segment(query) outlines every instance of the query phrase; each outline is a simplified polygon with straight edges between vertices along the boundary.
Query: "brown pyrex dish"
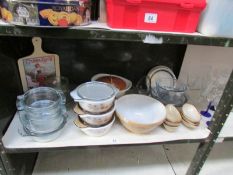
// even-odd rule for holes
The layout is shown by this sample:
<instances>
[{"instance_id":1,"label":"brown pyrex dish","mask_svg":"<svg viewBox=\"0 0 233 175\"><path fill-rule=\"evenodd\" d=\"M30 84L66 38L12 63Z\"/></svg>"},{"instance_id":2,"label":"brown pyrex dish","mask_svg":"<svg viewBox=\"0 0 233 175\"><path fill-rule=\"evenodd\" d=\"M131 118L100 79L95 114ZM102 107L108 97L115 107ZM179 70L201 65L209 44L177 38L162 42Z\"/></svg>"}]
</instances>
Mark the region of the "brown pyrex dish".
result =
<instances>
[{"instance_id":1,"label":"brown pyrex dish","mask_svg":"<svg viewBox=\"0 0 233 175\"><path fill-rule=\"evenodd\" d=\"M123 77L116 75L100 73L95 75L90 79L93 81L98 81L107 83L111 84L119 90L118 94L115 96L118 98L124 95L125 95L125 94L132 86L132 82L129 80Z\"/></svg>"}]
</instances>

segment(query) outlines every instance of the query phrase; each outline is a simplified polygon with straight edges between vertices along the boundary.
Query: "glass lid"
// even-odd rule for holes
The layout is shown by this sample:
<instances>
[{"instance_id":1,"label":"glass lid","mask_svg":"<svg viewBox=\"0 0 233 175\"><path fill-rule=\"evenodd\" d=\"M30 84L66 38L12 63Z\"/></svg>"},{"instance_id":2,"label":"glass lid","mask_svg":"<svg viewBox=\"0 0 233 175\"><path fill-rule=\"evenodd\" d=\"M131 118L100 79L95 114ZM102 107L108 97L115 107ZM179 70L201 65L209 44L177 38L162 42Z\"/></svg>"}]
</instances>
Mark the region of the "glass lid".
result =
<instances>
[{"instance_id":1,"label":"glass lid","mask_svg":"<svg viewBox=\"0 0 233 175\"><path fill-rule=\"evenodd\" d=\"M77 94L83 99L92 100L96 101L105 100L110 98L114 96L115 96L115 92L114 88L110 85L106 83L94 81L92 82L88 82L81 85L77 88Z\"/></svg>"}]
</instances>

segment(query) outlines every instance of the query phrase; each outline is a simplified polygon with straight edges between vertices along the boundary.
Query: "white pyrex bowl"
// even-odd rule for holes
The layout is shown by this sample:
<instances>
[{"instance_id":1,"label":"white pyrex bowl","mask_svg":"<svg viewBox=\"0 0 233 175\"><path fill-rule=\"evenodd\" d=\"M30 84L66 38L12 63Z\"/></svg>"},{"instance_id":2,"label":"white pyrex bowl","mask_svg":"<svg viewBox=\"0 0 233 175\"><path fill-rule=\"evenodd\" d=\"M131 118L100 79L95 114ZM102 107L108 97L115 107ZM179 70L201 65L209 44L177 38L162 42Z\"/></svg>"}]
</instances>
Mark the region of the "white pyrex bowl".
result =
<instances>
[{"instance_id":1,"label":"white pyrex bowl","mask_svg":"<svg viewBox=\"0 0 233 175\"><path fill-rule=\"evenodd\" d=\"M74 109L75 113L77 113L80 118L85 122L88 124L92 125L97 126L103 125L107 123L112 119L113 115L113 114L115 111L115 105L111 108L107 112L98 114L91 114L84 111L78 106L80 105L76 105Z\"/></svg>"},{"instance_id":2,"label":"white pyrex bowl","mask_svg":"<svg viewBox=\"0 0 233 175\"><path fill-rule=\"evenodd\" d=\"M113 117L111 121L105 125L104 125L97 127L89 126L85 124L81 121L80 120L79 118L74 121L74 124L82 131L89 136L98 137L105 135L109 132L115 120L115 117Z\"/></svg>"},{"instance_id":3,"label":"white pyrex bowl","mask_svg":"<svg viewBox=\"0 0 233 175\"><path fill-rule=\"evenodd\" d=\"M103 113L107 111L112 107L117 93L118 93L118 89L117 89L111 85L106 83L94 81L90 82L89 82L82 84L72 91L70 94L74 101L79 103L80 107L84 110L93 114Z\"/></svg>"}]
</instances>

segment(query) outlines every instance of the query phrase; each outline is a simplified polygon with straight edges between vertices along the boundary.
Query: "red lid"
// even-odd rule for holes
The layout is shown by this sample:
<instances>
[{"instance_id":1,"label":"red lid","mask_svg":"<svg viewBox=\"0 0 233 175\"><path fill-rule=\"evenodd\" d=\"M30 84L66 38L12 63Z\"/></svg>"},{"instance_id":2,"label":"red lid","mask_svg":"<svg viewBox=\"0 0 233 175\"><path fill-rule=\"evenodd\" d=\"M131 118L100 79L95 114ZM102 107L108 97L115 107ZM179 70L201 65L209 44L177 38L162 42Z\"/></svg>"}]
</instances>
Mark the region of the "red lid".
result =
<instances>
[{"instance_id":1,"label":"red lid","mask_svg":"<svg viewBox=\"0 0 233 175\"><path fill-rule=\"evenodd\" d=\"M134 4L139 4L145 2L164 3L171 4L180 5L181 7L190 9L193 8L204 8L206 5L206 0L126 0L126 2Z\"/></svg>"}]
</instances>

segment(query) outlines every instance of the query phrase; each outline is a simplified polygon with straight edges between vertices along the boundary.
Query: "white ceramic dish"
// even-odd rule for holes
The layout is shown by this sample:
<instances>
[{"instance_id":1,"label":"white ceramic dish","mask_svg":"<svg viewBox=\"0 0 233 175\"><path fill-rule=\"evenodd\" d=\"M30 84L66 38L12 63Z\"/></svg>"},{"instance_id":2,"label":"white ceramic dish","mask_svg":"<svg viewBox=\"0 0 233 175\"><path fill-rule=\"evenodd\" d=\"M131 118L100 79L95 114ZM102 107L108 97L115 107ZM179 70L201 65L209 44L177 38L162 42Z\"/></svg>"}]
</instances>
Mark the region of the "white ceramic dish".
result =
<instances>
[{"instance_id":1,"label":"white ceramic dish","mask_svg":"<svg viewBox=\"0 0 233 175\"><path fill-rule=\"evenodd\" d=\"M113 117L111 121L107 124L103 126L97 127L92 127L88 126L83 123L78 119L75 120L74 123L79 129L89 136L98 137L105 135L109 132L115 120L115 117Z\"/></svg>"},{"instance_id":2,"label":"white ceramic dish","mask_svg":"<svg viewBox=\"0 0 233 175\"><path fill-rule=\"evenodd\" d=\"M132 86L132 82L129 80L123 77L116 75L101 73L94 75L91 79L91 81L98 81L99 78L105 77L107 76L116 77L124 81L126 85L125 89L121 90L120 89L116 96L118 98L124 95L125 95L125 94Z\"/></svg>"},{"instance_id":3,"label":"white ceramic dish","mask_svg":"<svg viewBox=\"0 0 233 175\"><path fill-rule=\"evenodd\" d=\"M182 113L185 118L187 118L190 122L199 123L201 119L201 115L200 114L194 105L190 104L187 104L187 103L183 105L182 108Z\"/></svg>"},{"instance_id":4,"label":"white ceramic dish","mask_svg":"<svg viewBox=\"0 0 233 175\"><path fill-rule=\"evenodd\" d=\"M157 66L153 68L148 72L147 77L148 77L146 83L148 88L155 89L156 87L157 80L158 81L164 79L171 79L171 81L166 83L168 83L168 85L172 85L173 81L173 79L176 79L176 77L171 69L165 66Z\"/></svg>"},{"instance_id":5,"label":"white ceramic dish","mask_svg":"<svg viewBox=\"0 0 233 175\"><path fill-rule=\"evenodd\" d=\"M155 128L163 123L165 119L166 115L166 110L164 105L157 100L151 97L143 95L135 94L129 94L131 95L126 95L116 100L116 113L119 118L121 122L126 128L132 132L137 133L146 133L151 131Z\"/></svg>"},{"instance_id":6,"label":"white ceramic dish","mask_svg":"<svg viewBox=\"0 0 233 175\"><path fill-rule=\"evenodd\" d=\"M107 111L112 107L117 93L118 93L118 89L117 89L111 85L106 83L94 81L90 82L84 83L79 86L70 93L71 97L73 98L75 102L79 102L80 107L86 111L91 113L94 114L102 113Z\"/></svg>"},{"instance_id":7,"label":"white ceramic dish","mask_svg":"<svg viewBox=\"0 0 233 175\"><path fill-rule=\"evenodd\" d=\"M112 118L113 114L115 111L115 105L108 111L105 113L100 114L96 114L96 115L85 112L78 106L80 105L76 105L74 109L75 113L77 113L81 119L87 123L88 124L98 126L103 125L109 122Z\"/></svg>"},{"instance_id":8,"label":"white ceramic dish","mask_svg":"<svg viewBox=\"0 0 233 175\"><path fill-rule=\"evenodd\" d=\"M166 125L164 122L163 124L164 128L169 132L175 132L176 131L178 127L176 126L172 126Z\"/></svg>"},{"instance_id":9,"label":"white ceramic dish","mask_svg":"<svg viewBox=\"0 0 233 175\"><path fill-rule=\"evenodd\" d=\"M166 104L166 119L171 122L178 123L179 123L183 120L182 119L181 115L177 108L173 105L172 104L168 104L167 106Z\"/></svg>"}]
</instances>

